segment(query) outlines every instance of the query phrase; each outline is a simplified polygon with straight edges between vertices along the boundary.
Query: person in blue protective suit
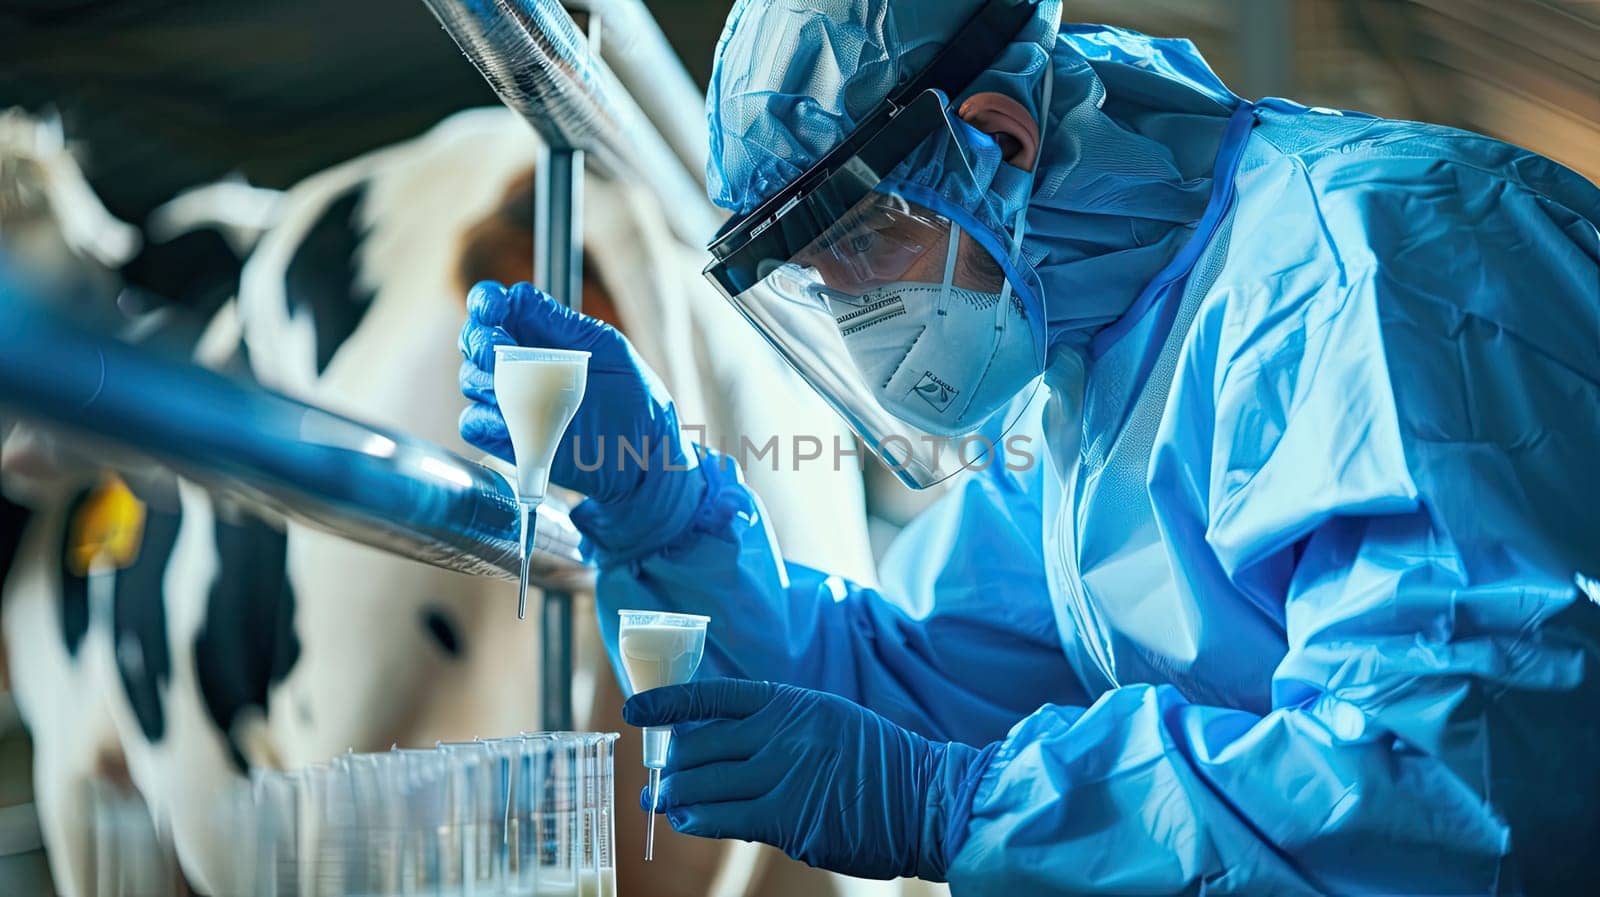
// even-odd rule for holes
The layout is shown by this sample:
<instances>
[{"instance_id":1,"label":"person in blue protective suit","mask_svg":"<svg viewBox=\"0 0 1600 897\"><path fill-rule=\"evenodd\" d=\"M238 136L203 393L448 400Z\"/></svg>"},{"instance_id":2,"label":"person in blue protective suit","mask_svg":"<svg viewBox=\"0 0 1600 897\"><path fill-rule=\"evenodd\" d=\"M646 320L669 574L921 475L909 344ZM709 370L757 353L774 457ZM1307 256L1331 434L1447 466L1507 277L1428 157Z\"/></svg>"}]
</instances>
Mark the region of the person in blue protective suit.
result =
<instances>
[{"instance_id":1,"label":"person in blue protective suit","mask_svg":"<svg viewBox=\"0 0 1600 897\"><path fill-rule=\"evenodd\" d=\"M678 831L768 842L811 864L863 876L947 879L958 894L1579 893L1600 866L1600 332L1600 190L1545 158L1471 133L1233 96L1187 42L1060 22L1055 1L922 4L907 0L741 1L720 44L709 100L711 196L737 215L712 246L709 274L735 305L909 484L926 486L966 467L949 495L905 531L884 562L878 591L784 561L734 464L681 438L669 398L618 334L525 286L475 288L463 337L464 437L506 458L511 450L492 395L493 346L501 341L592 350L590 389L551 478L590 496L573 514L599 566L600 621L614 644L618 607L712 614L702 681L634 695L624 712L632 724L679 726L659 801ZM661 446L657 463L576 464L620 438Z\"/></svg>"}]
</instances>

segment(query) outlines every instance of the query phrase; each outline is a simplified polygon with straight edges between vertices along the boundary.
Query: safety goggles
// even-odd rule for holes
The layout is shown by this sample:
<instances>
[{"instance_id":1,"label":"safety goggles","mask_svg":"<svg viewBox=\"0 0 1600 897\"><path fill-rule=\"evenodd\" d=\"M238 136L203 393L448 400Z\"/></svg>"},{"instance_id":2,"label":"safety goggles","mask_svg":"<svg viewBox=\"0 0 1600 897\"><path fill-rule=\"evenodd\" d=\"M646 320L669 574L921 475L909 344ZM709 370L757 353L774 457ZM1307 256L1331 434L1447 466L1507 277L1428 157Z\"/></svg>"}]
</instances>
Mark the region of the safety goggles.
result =
<instances>
[{"instance_id":1,"label":"safety goggles","mask_svg":"<svg viewBox=\"0 0 1600 897\"><path fill-rule=\"evenodd\" d=\"M887 101L820 162L749 215L729 224L708 248L714 259L704 272L741 313L830 404L901 480L916 489L932 485L970 467L1002 462L995 449L1025 406L1045 362L1045 331L1037 278L1020 262L987 198L998 154L974 152L974 133L950 108L949 95L959 95L997 56L1033 15L1026 4L989 2L925 71Z\"/></svg>"}]
</instances>

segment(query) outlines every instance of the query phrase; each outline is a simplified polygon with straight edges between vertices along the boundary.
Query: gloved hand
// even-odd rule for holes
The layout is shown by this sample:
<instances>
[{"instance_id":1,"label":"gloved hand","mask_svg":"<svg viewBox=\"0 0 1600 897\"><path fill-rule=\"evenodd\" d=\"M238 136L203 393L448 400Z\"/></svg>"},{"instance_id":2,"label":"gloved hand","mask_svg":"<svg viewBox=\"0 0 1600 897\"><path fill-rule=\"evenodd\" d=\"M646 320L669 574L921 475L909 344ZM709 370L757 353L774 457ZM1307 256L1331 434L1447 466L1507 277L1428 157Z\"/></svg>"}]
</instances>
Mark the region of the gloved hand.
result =
<instances>
[{"instance_id":1,"label":"gloved hand","mask_svg":"<svg viewBox=\"0 0 1600 897\"><path fill-rule=\"evenodd\" d=\"M715 679L641 692L624 704L624 719L633 726L703 723L675 728L658 804L676 831L705 837L753 840L775 845L793 858L821 868L865 878L919 877L940 882L963 837L974 790L997 744L982 750L961 744L932 742L838 696L792 686L735 679ZM648 811L649 795L644 793L640 802Z\"/></svg>"},{"instance_id":2,"label":"gloved hand","mask_svg":"<svg viewBox=\"0 0 1600 897\"><path fill-rule=\"evenodd\" d=\"M524 282L507 289L491 281L474 285L467 298L468 318L459 336L463 361L458 375L462 392L471 402L460 417L460 433L468 443L508 461L514 461L512 445L494 393L495 346L502 344L590 351L586 394L553 461L550 481L590 497L573 512L573 520L594 543L611 552L642 553L664 544L687 526L705 490L704 476L696 464L694 450L683 441L672 402L661 382L614 327L571 310Z\"/></svg>"}]
</instances>

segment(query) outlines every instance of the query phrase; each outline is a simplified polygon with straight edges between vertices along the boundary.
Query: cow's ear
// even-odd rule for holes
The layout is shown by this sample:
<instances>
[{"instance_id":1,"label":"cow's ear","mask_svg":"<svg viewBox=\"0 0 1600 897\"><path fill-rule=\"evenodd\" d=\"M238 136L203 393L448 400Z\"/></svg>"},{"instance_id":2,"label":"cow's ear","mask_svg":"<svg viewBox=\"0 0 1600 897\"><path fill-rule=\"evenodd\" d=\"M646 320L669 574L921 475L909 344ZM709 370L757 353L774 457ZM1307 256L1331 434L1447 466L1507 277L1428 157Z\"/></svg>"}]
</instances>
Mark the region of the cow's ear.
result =
<instances>
[{"instance_id":1,"label":"cow's ear","mask_svg":"<svg viewBox=\"0 0 1600 897\"><path fill-rule=\"evenodd\" d=\"M626 332L621 313L612 297L591 261L590 255L585 253L582 266L582 312L603 321Z\"/></svg>"},{"instance_id":2,"label":"cow's ear","mask_svg":"<svg viewBox=\"0 0 1600 897\"><path fill-rule=\"evenodd\" d=\"M471 226L462 236L457 264L458 294L463 302L471 286L485 280L508 284L530 280L534 241L533 205L534 199L534 173L530 168L526 173L509 182L496 209Z\"/></svg>"},{"instance_id":3,"label":"cow's ear","mask_svg":"<svg viewBox=\"0 0 1600 897\"><path fill-rule=\"evenodd\" d=\"M532 170L510 182L495 211L475 224L463 234L457 266L458 295L464 300L472 285L485 280L508 284L530 280L534 239L533 210L535 182ZM581 302L584 313L621 328L623 323L612 296L598 276L589 254L584 253Z\"/></svg>"}]
</instances>

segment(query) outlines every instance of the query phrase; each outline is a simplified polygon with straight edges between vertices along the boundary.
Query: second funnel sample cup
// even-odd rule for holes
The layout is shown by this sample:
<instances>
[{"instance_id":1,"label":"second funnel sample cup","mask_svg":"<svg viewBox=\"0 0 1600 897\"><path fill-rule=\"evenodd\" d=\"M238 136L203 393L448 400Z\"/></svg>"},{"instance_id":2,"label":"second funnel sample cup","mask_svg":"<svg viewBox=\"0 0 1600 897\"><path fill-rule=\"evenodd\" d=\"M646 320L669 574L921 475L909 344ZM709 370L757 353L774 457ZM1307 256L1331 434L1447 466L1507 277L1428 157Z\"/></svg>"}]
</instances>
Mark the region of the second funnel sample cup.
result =
<instances>
[{"instance_id":1,"label":"second funnel sample cup","mask_svg":"<svg viewBox=\"0 0 1600 897\"><path fill-rule=\"evenodd\" d=\"M688 682L697 670L703 655L709 616L633 610L620 610L619 651L633 693ZM645 733L644 766L656 769L664 767L672 729L666 726L646 728Z\"/></svg>"},{"instance_id":2,"label":"second funnel sample cup","mask_svg":"<svg viewBox=\"0 0 1600 897\"><path fill-rule=\"evenodd\" d=\"M632 693L689 682L702 660L709 616L636 610L620 610L619 651ZM659 726L644 729L643 765L648 769L652 808L647 836L646 860L653 855L653 830L655 802L659 792L660 771L665 765L671 737L671 726Z\"/></svg>"}]
</instances>

